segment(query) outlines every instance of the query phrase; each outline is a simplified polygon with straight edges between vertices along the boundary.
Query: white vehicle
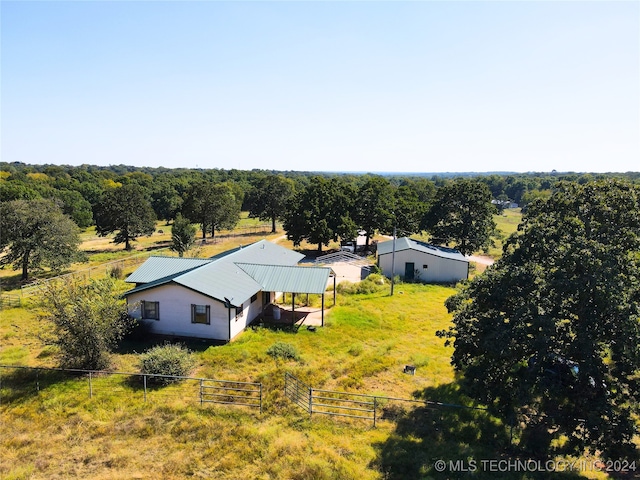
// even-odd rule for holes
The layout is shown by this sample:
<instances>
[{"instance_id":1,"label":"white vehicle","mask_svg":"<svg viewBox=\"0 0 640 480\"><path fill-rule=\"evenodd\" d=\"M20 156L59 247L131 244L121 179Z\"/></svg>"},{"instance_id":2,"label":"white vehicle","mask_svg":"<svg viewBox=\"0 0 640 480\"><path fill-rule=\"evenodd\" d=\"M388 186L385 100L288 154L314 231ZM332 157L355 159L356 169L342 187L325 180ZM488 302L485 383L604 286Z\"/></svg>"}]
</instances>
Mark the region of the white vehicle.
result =
<instances>
[{"instance_id":1,"label":"white vehicle","mask_svg":"<svg viewBox=\"0 0 640 480\"><path fill-rule=\"evenodd\" d=\"M345 241L347 242L342 242L341 245L340 250L352 253L355 253L356 242L350 241Z\"/></svg>"}]
</instances>

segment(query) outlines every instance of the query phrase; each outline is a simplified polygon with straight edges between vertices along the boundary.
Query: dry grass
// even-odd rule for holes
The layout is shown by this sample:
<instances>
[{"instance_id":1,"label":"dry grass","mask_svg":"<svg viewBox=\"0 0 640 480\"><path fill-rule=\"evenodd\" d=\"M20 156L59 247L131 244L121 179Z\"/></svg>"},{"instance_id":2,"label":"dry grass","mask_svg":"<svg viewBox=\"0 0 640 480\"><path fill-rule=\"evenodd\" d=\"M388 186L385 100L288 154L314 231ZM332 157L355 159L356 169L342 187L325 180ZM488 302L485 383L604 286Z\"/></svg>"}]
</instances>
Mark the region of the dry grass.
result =
<instances>
[{"instance_id":1,"label":"dry grass","mask_svg":"<svg viewBox=\"0 0 640 480\"><path fill-rule=\"evenodd\" d=\"M416 397L449 402L468 402L459 395L450 361L451 351L434 332L451 324L443 304L454 288L400 283L391 298L386 289L376 293L338 296L338 305L328 310L325 327L315 331L277 331L264 328L248 329L235 342L214 348L198 342L190 344L199 365L192 375L233 380L261 382L264 388L264 413L225 406L199 406L173 386L156 391L145 404L139 390L124 378L110 377L97 381L93 399L89 398L85 380L56 380L14 400L0 402L0 479L126 478L313 479L449 478L434 471L433 464L436 459L497 458L505 452L506 430L494 419L472 411L435 412L409 406L397 420L383 418L375 430L368 421L310 417L284 397L284 372L289 372L317 388L409 398ZM31 306L3 311L0 317L0 364L55 365L55 351L38 340L40 328ZM114 370L131 371L137 369L138 353L150 344L135 344L113 358ZM300 361L276 361L265 352L276 342L291 343L301 355ZM249 235L202 246L201 255L211 255L254 240ZM402 373L405 364L418 366L415 376ZM526 474L501 476L524 480ZM599 474L589 474L593 478L606 478ZM480 474L475 478L495 478Z\"/></svg>"}]
</instances>

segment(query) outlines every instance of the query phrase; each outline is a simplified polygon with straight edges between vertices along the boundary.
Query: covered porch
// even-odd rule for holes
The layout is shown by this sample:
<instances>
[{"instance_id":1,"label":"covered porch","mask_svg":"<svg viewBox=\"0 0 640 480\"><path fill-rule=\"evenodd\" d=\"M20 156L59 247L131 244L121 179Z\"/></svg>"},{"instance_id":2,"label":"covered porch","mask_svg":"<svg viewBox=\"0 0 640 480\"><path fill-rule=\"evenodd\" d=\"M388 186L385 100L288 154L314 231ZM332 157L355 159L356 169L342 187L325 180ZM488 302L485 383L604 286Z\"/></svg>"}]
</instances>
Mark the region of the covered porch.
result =
<instances>
[{"instance_id":1,"label":"covered porch","mask_svg":"<svg viewBox=\"0 0 640 480\"><path fill-rule=\"evenodd\" d=\"M264 296L261 315L263 321L279 322L293 325L308 318L308 322L318 323L317 317L319 316L319 326L324 326L325 299L327 286L331 277L333 281L333 306L336 302L336 275L330 267L308 266L282 266L251 264L236 264L263 286L263 292L282 292L282 305L274 305L273 298ZM308 299L310 294L320 295L321 301L321 307L309 307ZM296 299L300 299L305 298L305 306L296 305Z\"/></svg>"}]
</instances>

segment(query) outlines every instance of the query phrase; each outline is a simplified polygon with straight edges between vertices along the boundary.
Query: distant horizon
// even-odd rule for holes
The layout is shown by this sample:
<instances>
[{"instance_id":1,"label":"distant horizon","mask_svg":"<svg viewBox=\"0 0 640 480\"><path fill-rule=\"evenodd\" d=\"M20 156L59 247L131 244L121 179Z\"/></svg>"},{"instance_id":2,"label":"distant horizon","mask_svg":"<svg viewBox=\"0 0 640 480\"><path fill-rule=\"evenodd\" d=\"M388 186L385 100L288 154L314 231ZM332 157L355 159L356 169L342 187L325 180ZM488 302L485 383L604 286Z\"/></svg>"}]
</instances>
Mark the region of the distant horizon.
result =
<instances>
[{"instance_id":1,"label":"distant horizon","mask_svg":"<svg viewBox=\"0 0 640 480\"><path fill-rule=\"evenodd\" d=\"M385 176L452 176L459 175L464 176L487 175L561 175L576 174L581 175L585 174L602 175L629 174L640 173L640 170L616 171L604 171L600 172L588 171L560 171L556 170L546 171L443 171L417 172L371 171L366 170L360 171L347 171L293 170L284 170L269 168L256 168L248 169L215 167L211 168L195 167L140 166L125 164L117 164L101 165L86 163L76 165L61 163L40 163L10 162L0 161L0 165L19 165L39 167L55 166L77 168L85 166L108 169L114 167L121 167L139 169L193 170L218 170L259 171L283 173L291 172L298 173L337 174L352 175L368 175L366 174Z\"/></svg>"}]
</instances>

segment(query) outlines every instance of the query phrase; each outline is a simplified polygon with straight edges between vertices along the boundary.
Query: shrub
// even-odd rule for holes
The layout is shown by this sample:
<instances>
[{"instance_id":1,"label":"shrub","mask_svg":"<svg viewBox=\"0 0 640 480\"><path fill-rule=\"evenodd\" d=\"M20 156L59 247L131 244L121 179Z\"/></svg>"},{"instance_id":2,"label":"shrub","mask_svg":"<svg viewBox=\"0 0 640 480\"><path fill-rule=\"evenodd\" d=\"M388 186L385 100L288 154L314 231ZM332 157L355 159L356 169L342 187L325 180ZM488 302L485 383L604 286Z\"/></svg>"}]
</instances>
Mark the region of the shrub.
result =
<instances>
[{"instance_id":1,"label":"shrub","mask_svg":"<svg viewBox=\"0 0 640 480\"><path fill-rule=\"evenodd\" d=\"M195 363L188 349L181 345L177 344L166 344L161 346L157 346L152 348L140 356L140 367L141 373L148 374L175 376L188 376ZM156 383L167 384L177 381L177 379L160 377L152 377L151 380Z\"/></svg>"},{"instance_id":2,"label":"shrub","mask_svg":"<svg viewBox=\"0 0 640 480\"><path fill-rule=\"evenodd\" d=\"M292 345L287 343L281 342L277 342L267 349L267 354L275 359L292 360L299 360L299 354L296 348Z\"/></svg>"},{"instance_id":3,"label":"shrub","mask_svg":"<svg viewBox=\"0 0 640 480\"><path fill-rule=\"evenodd\" d=\"M106 277L102 279L85 282L77 279L64 282L51 282L43 287L41 299L41 317L51 323L52 328L48 330L52 337L49 341L59 348L61 366L65 368L77 368L93 370L106 369L110 363L110 354L118 345L126 333L130 325L122 319L127 317L126 305L120 294L117 284L112 278Z\"/></svg>"},{"instance_id":4,"label":"shrub","mask_svg":"<svg viewBox=\"0 0 640 480\"><path fill-rule=\"evenodd\" d=\"M387 289L388 287L387 280L382 276L378 274L372 274L358 283L344 282L340 283L337 287L338 293L355 294L369 294L379 292Z\"/></svg>"},{"instance_id":5,"label":"shrub","mask_svg":"<svg viewBox=\"0 0 640 480\"><path fill-rule=\"evenodd\" d=\"M124 277L124 273L122 264L118 263L108 268L107 272L109 276L115 279L121 279Z\"/></svg>"}]
</instances>

